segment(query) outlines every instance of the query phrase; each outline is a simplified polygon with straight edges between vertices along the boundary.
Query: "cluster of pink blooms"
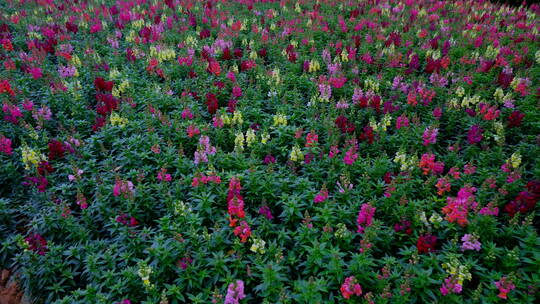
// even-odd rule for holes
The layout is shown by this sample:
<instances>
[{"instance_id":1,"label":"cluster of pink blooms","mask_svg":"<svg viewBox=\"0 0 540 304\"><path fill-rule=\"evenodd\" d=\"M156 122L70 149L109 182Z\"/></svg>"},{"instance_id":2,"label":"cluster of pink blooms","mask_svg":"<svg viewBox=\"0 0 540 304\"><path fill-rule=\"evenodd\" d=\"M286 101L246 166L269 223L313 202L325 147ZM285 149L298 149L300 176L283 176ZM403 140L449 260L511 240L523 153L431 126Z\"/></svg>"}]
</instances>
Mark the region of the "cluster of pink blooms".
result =
<instances>
[{"instance_id":1,"label":"cluster of pink blooms","mask_svg":"<svg viewBox=\"0 0 540 304\"><path fill-rule=\"evenodd\" d=\"M204 135L200 137L199 142L199 147L194 153L194 162L195 164L199 164L201 162L207 163L208 161L208 155L213 155L217 152L215 147L210 145L210 140L208 136Z\"/></svg>"},{"instance_id":2,"label":"cluster of pink blooms","mask_svg":"<svg viewBox=\"0 0 540 304\"><path fill-rule=\"evenodd\" d=\"M468 141L470 145L478 143L483 139L483 134L482 136L483 130L477 125L473 125L469 131L468 130L467 138Z\"/></svg>"},{"instance_id":3,"label":"cluster of pink blooms","mask_svg":"<svg viewBox=\"0 0 540 304\"><path fill-rule=\"evenodd\" d=\"M456 222L462 227L468 224L468 219L467 219L469 207L475 209L477 205L474 194L476 191L476 187L465 186L460 189L458 193L457 197L448 197L446 206L442 208L442 213L446 215L446 220L450 222Z\"/></svg>"},{"instance_id":4,"label":"cluster of pink blooms","mask_svg":"<svg viewBox=\"0 0 540 304\"><path fill-rule=\"evenodd\" d=\"M366 228L372 225L373 219L374 214L376 210L376 208L372 206L367 203L362 204L362 205L357 218L357 228L358 226L357 232L362 233L360 234L364 233L365 228Z\"/></svg>"},{"instance_id":5,"label":"cluster of pink blooms","mask_svg":"<svg viewBox=\"0 0 540 304\"><path fill-rule=\"evenodd\" d=\"M221 183L221 177L216 175L211 175L207 176L203 174L197 174L199 175L193 177L192 181L192 185L193 187L197 187L201 185L202 184L206 184L210 183L219 184Z\"/></svg>"},{"instance_id":6,"label":"cluster of pink blooms","mask_svg":"<svg viewBox=\"0 0 540 304\"><path fill-rule=\"evenodd\" d=\"M305 146L308 147L312 147L316 145L318 141L318 135L313 131L312 131L308 133L306 137L306 142Z\"/></svg>"},{"instance_id":7,"label":"cluster of pink blooms","mask_svg":"<svg viewBox=\"0 0 540 304\"><path fill-rule=\"evenodd\" d=\"M134 227L138 225L138 221L132 216L127 216L129 215L125 214L122 213L121 215L117 216L116 221L117 222L129 227Z\"/></svg>"},{"instance_id":8,"label":"cluster of pink blooms","mask_svg":"<svg viewBox=\"0 0 540 304\"><path fill-rule=\"evenodd\" d=\"M494 204L490 202L484 207L480 209L479 214L486 216L490 215L493 216L497 216L499 212L499 208L495 206L494 205Z\"/></svg>"},{"instance_id":9,"label":"cluster of pink blooms","mask_svg":"<svg viewBox=\"0 0 540 304\"><path fill-rule=\"evenodd\" d=\"M442 295L448 295L449 293L453 293L457 294L461 293L462 289L462 285L458 283L458 280L452 276L449 277L445 279L443 284L440 288Z\"/></svg>"},{"instance_id":10,"label":"cluster of pink blooms","mask_svg":"<svg viewBox=\"0 0 540 304\"><path fill-rule=\"evenodd\" d=\"M244 293L244 282L241 280L237 280L237 281L228 285L227 293L225 299L224 304L239 304L241 299L243 299L247 296Z\"/></svg>"},{"instance_id":11,"label":"cluster of pink blooms","mask_svg":"<svg viewBox=\"0 0 540 304\"><path fill-rule=\"evenodd\" d=\"M58 68L58 72L60 76L60 77L65 78L74 76L76 71L76 68L73 66L67 65L69 66L61 66Z\"/></svg>"},{"instance_id":12,"label":"cluster of pink blooms","mask_svg":"<svg viewBox=\"0 0 540 304\"><path fill-rule=\"evenodd\" d=\"M259 214L264 215L268 220L272 220L274 217L271 212L270 208L266 205L259 208Z\"/></svg>"},{"instance_id":13,"label":"cluster of pink blooms","mask_svg":"<svg viewBox=\"0 0 540 304\"><path fill-rule=\"evenodd\" d=\"M405 114L403 114L397 118L396 121L396 129L401 129L403 127L408 127L409 125L409 120Z\"/></svg>"},{"instance_id":14,"label":"cluster of pink blooms","mask_svg":"<svg viewBox=\"0 0 540 304\"><path fill-rule=\"evenodd\" d=\"M235 228L233 233L237 236L240 236L242 243L246 242L251 234L251 229L246 221L241 221L239 225L237 220L245 218L244 203L243 198L240 193L241 187L239 178L232 177L229 183L229 189L227 198L228 204L228 210L230 226Z\"/></svg>"},{"instance_id":15,"label":"cluster of pink blooms","mask_svg":"<svg viewBox=\"0 0 540 304\"><path fill-rule=\"evenodd\" d=\"M172 179L171 175L168 173L166 168L161 168L157 175L157 179L162 182L170 182Z\"/></svg>"},{"instance_id":16,"label":"cluster of pink blooms","mask_svg":"<svg viewBox=\"0 0 540 304\"><path fill-rule=\"evenodd\" d=\"M359 296L362 294L362 289L360 284L359 284L354 276L350 276L345 279L345 280L340 289L342 296L346 299L350 299L350 297L354 295Z\"/></svg>"},{"instance_id":17,"label":"cluster of pink blooms","mask_svg":"<svg viewBox=\"0 0 540 304\"><path fill-rule=\"evenodd\" d=\"M500 280L494 283L495 284L499 291L498 297L502 299L507 299L507 295L511 290L515 289L515 286L511 280L504 276L500 278Z\"/></svg>"},{"instance_id":18,"label":"cluster of pink blooms","mask_svg":"<svg viewBox=\"0 0 540 304\"><path fill-rule=\"evenodd\" d=\"M481 244L475 236L471 234L465 234L461 239L462 243L463 241L461 248L463 251L468 250L474 250L479 251L481 248Z\"/></svg>"},{"instance_id":19,"label":"cluster of pink blooms","mask_svg":"<svg viewBox=\"0 0 540 304\"><path fill-rule=\"evenodd\" d=\"M352 165L357 159L359 155L358 156L357 149L358 151L357 145L355 145L348 149L348 150L345 154L343 161L344 163L348 165Z\"/></svg>"},{"instance_id":20,"label":"cluster of pink blooms","mask_svg":"<svg viewBox=\"0 0 540 304\"><path fill-rule=\"evenodd\" d=\"M436 162L435 159L435 155L431 153L424 153L421 158L420 163L419 161L419 166L422 170L424 175L427 175L431 173L435 175L438 174L442 173L444 169L444 163L442 162Z\"/></svg>"},{"instance_id":21,"label":"cluster of pink blooms","mask_svg":"<svg viewBox=\"0 0 540 304\"><path fill-rule=\"evenodd\" d=\"M32 233L27 237L25 239L26 244L28 245L28 249L38 254L43 256L48 251L47 242L40 234L36 233Z\"/></svg>"},{"instance_id":22,"label":"cluster of pink blooms","mask_svg":"<svg viewBox=\"0 0 540 304\"><path fill-rule=\"evenodd\" d=\"M438 133L439 129L437 128L426 127L426 129L425 129L422 137L423 139L423 145L425 146L429 146L427 145L432 144L436 143Z\"/></svg>"},{"instance_id":23,"label":"cluster of pink blooms","mask_svg":"<svg viewBox=\"0 0 540 304\"><path fill-rule=\"evenodd\" d=\"M324 186L320 191L315 197L313 201L315 203L320 203L326 201L329 196L328 191Z\"/></svg>"},{"instance_id":24,"label":"cluster of pink blooms","mask_svg":"<svg viewBox=\"0 0 540 304\"><path fill-rule=\"evenodd\" d=\"M118 178L119 179L116 179L115 185L113 189L113 195L116 197L122 194L124 198L133 198L135 192L133 183L130 181L125 181Z\"/></svg>"},{"instance_id":25,"label":"cluster of pink blooms","mask_svg":"<svg viewBox=\"0 0 540 304\"><path fill-rule=\"evenodd\" d=\"M439 178L435 186L436 186L438 190L437 193L438 195L442 195L446 192L449 192L451 189L451 185L449 182L448 178L444 177L443 178Z\"/></svg>"},{"instance_id":26,"label":"cluster of pink blooms","mask_svg":"<svg viewBox=\"0 0 540 304\"><path fill-rule=\"evenodd\" d=\"M14 105L8 104L9 103L4 103L2 107L2 111L4 112L4 119L14 124L18 124L18 119L22 117L22 112L20 108Z\"/></svg>"},{"instance_id":27,"label":"cluster of pink blooms","mask_svg":"<svg viewBox=\"0 0 540 304\"><path fill-rule=\"evenodd\" d=\"M0 135L0 152L4 153L8 155L11 155L13 150L12 149L12 140L2 135Z\"/></svg>"}]
</instances>

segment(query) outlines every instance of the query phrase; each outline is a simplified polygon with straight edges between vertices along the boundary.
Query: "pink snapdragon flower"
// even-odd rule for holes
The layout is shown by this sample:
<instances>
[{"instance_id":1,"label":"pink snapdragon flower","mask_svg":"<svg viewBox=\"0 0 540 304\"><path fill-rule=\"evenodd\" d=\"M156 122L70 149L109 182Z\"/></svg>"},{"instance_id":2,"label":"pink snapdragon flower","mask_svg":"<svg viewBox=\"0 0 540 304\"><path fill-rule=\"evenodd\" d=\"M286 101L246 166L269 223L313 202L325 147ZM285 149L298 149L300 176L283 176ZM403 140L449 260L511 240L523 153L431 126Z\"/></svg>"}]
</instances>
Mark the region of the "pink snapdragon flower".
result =
<instances>
[{"instance_id":1,"label":"pink snapdragon flower","mask_svg":"<svg viewBox=\"0 0 540 304\"><path fill-rule=\"evenodd\" d=\"M125 199L126 198L132 198L135 192L133 183L130 181L125 181L120 179L116 179L115 185L113 189L113 195L116 197L120 195L123 195Z\"/></svg>"},{"instance_id":2,"label":"pink snapdragon flower","mask_svg":"<svg viewBox=\"0 0 540 304\"><path fill-rule=\"evenodd\" d=\"M350 299L350 297L354 295L359 296L362 294L362 289L360 284L359 284L354 276L351 276L346 278L344 282L341 286L340 290L342 294L342 296L346 299Z\"/></svg>"},{"instance_id":3,"label":"pink snapdragon flower","mask_svg":"<svg viewBox=\"0 0 540 304\"><path fill-rule=\"evenodd\" d=\"M315 203L320 203L326 201L328 197L329 196L328 191L324 186L320 191L315 197L313 201Z\"/></svg>"},{"instance_id":4,"label":"pink snapdragon flower","mask_svg":"<svg viewBox=\"0 0 540 304\"><path fill-rule=\"evenodd\" d=\"M366 228L372 225L373 219L374 214L376 210L376 208L366 203L362 204L362 205L357 218L357 225L358 229L357 232L363 234Z\"/></svg>"},{"instance_id":5,"label":"pink snapdragon flower","mask_svg":"<svg viewBox=\"0 0 540 304\"><path fill-rule=\"evenodd\" d=\"M452 276L451 276L447 278L446 278L443 284L440 288L441 293L446 296L450 293L454 293L457 294L461 293L462 289L462 285L458 283L457 279Z\"/></svg>"},{"instance_id":6,"label":"pink snapdragon flower","mask_svg":"<svg viewBox=\"0 0 540 304\"><path fill-rule=\"evenodd\" d=\"M244 282L241 280L237 280L237 281L228 285L227 293L226 295L224 304L239 304L241 299L245 298L246 296L244 293Z\"/></svg>"},{"instance_id":7,"label":"pink snapdragon flower","mask_svg":"<svg viewBox=\"0 0 540 304\"><path fill-rule=\"evenodd\" d=\"M463 241L461 248L463 251L468 250L474 250L479 251L481 248L481 244L478 240L477 237L471 234L465 234L461 239L462 243Z\"/></svg>"},{"instance_id":8,"label":"pink snapdragon flower","mask_svg":"<svg viewBox=\"0 0 540 304\"><path fill-rule=\"evenodd\" d=\"M2 135L0 135L0 152L2 152L8 155L12 155L12 146L11 148L12 143L11 139L8 138Z\"/></svg>"},{"instance_id":9,"label":"pink snapdragon flower","mask_svg":"<svg viewBox=\"0 0 540 304\"><path fill-rule=\"evenodd\" d=\"M498 297L502 299L507 299L507 295L511 290L515 289L515 285L505 276L502 276L500 280L494 283L499 290L499 292Z\"/></svg>"},{"instance_id":10,"label":"pink snapdragon flower","mask_svg":"<svg viewBox=\"0 0 540 304\"><path fill-rule=\"evenodd\" d=\"M436 143L436 141L439 129L437 128L426 127L426 129L425 129L422 137L423 139L423 145L425 146L429 146L427 145L432 144Z\"/></svg>"}]
</instances>

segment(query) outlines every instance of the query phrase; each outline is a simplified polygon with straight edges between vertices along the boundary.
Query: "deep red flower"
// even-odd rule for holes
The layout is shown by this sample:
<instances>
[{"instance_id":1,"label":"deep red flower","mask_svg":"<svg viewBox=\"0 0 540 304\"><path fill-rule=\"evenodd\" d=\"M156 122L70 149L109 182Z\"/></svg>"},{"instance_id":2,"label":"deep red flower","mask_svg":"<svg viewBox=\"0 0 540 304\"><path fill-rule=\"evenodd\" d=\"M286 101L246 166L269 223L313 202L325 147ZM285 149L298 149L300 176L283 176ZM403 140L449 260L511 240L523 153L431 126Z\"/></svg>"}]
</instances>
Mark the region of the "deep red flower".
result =
<instances>
[{"instance_id":1,"label":"deep red flower","mask_svg":"<svg viewBox=\"0 0 540 304\"><path fill-rule=\"evenodd\" d=\"M335 121L336 126L340 129L342 133L351 133L355 131L355 127L354 123L350 122L349 121L346 116L341 115L337 117Z\"/></svg>"},{"instance_id":2,"label":"deep red flower","mask_svg":"<svg viewBox=\"0 0 540 304\"><path fill-rule=\"evenodd\" d=\"M437 244L437 237L432 235L427 234L429 235L423 235L419 237L417 241L417 245L418 253L423 254L421 253L426 253L434 251Z\"/></svg>"},{"instance_id":3,"label":"deep red flower","mask_svg":"<svg viewBox=\"0 0 540 304\"><path fill-rule=\"evenodd\" d=\"M43 256L48 251L47 242L40 234L37 233L33 233L26 237L25 240L29 247L28 249L37 253L38 254Z\"/></svg>"},{"instance_id":4,"label":"deep red flower","mask_svg":"<svg viewBox=\"0 0 540 304\"><path fill-rule=\"evenodd\" d=\"M509 115L508 120L508 126L509 128L516 127L520 126L524 117L526 115L517 110L515 110Z\"/></svg>"},{"instance_id":5,"label":"deep red flower","mask_svg":"<svg viewBox=\"0 0 540 304\"><path fill-rule=\"evenodd\" d=\"M215 114L218 108L218 101L216 95L212 93L207 93L206 96L206 102L208 110L209 113L213 115L214 114Z\"/></svg>"},{"instance_id":6,"label":"deep red flower","mask_svg":"<svg viewBox=\"0 0 540 304\"><path fill-rule=\"evenodd\" d=\"M96 89L97 90L111 92L113 87L114 83L113 81L106 81L101 77L96 77L94 81L94 85Z\"/></svg>"},{"instance_id":7,"label":"deep red flower","mask_svg":"<svg viewBox=\"0 0 540 304\"><path fill-rule=\"evenodd\" d=\"M66 151L63 143L59 141L52 139L48 142L49 154L48 156L50 160L54 160L55 159L64 157L65 151Z\"/></svg>"}]
</instances>

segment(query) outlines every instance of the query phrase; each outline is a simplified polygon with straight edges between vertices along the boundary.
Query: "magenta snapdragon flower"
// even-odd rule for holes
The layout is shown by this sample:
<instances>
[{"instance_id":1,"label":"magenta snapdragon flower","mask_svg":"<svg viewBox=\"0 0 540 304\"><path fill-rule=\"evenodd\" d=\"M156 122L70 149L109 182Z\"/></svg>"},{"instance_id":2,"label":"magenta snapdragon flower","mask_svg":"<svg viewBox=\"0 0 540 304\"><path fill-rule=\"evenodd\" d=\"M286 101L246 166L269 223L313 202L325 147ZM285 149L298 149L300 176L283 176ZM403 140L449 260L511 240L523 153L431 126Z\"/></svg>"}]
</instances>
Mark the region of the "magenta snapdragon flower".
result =
<instances>
[{"instance_id":1,"label":"magenta snapdragon flower","mask_svg":"<svg viewBox=\"0 0 540 304\"><path fill-rule=\"evenodd\" d=\"M246 296L244 293L244 283L242 280L238 280L234 283L228 284L228 288L224 303L225 304L239 304L241 299L245 298Z\"/></svg>"}]
</instances>

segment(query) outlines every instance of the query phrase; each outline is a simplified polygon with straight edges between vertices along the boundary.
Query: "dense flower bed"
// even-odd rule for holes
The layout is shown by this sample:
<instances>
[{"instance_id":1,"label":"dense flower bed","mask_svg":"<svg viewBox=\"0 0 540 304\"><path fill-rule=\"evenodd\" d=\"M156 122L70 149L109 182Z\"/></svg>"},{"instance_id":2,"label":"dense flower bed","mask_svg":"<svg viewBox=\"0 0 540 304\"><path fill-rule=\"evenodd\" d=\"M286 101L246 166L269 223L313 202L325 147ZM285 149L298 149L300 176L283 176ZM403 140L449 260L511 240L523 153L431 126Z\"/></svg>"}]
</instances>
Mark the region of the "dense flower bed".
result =
<instances>
[{"instance_id":1,"label":"dense flower bed","mask_svg":"<svg viewBox=\"0 0 540 304\"><path fill-rule=\"evenodd\" d=\"M510 7L483 1L383 0L379 1L127 0L8 0L0 2L0 101L2 108L0 131L0 268L14 270L27 294L43 303L464 303L534 303L540 287L539 261L540 137L540 6Z\"/></svg>"}]
</instances>

